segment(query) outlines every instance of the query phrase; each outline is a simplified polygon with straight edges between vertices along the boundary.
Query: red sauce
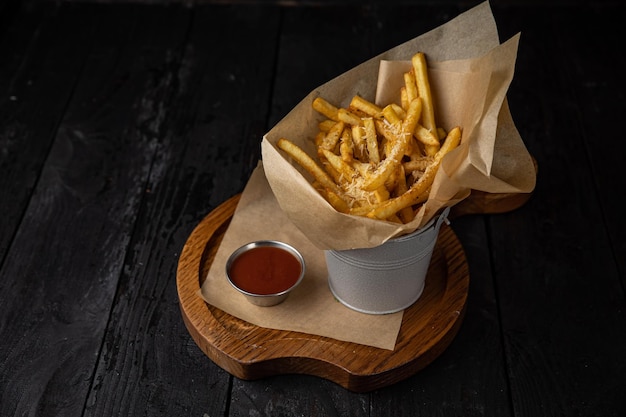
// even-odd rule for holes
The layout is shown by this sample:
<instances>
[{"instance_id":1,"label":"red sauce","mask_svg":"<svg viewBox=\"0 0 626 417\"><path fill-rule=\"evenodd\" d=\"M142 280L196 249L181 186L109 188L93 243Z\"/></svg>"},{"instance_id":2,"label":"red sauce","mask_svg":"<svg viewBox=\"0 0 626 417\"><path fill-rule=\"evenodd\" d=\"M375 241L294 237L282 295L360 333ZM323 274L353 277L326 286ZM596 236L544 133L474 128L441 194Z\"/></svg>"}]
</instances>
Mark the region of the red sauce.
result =
<instances>
[{"instance_id":1,"label":"red sauce","mask_svg":"<svg viewBox=\"0 0 626 417\"><path fill-rule=\"evenodd\" d=\"M301 266L297 258L289 252L281 248L265 246L260 246L247 251L243 253L235 259L231 266L229 274L231 279L236 286L250 293L267 295L281 292L289 288L295 284L301 273Z\"/></svg>"}]
</instances>

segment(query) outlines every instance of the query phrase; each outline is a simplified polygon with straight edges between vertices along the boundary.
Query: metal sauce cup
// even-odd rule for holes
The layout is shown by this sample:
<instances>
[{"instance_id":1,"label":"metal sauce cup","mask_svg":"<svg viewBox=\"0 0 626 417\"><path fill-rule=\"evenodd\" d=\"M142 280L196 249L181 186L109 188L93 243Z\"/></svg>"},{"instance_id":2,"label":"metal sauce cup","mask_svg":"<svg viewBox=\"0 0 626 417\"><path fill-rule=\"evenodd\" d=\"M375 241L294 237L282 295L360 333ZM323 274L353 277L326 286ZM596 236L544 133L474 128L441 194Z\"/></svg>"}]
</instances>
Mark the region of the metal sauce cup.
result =
<instances>
[{"instance_id":1,"label":"metal sauce cup","mask_svg":"<svg viewBox=\"0 0 626 417\"><path fill-rule=\"evenodd\" d=\"M283 242L270 240L262 240L249 243L235 250L228 259L226 265L226 276L230 284L239 292L245 296L248 301L257 306L271 306L276 305L284 301L292 290L298 286L304 277L305 273L305 261L301 254L293 247Z\"/></svg>"}]
</instances>

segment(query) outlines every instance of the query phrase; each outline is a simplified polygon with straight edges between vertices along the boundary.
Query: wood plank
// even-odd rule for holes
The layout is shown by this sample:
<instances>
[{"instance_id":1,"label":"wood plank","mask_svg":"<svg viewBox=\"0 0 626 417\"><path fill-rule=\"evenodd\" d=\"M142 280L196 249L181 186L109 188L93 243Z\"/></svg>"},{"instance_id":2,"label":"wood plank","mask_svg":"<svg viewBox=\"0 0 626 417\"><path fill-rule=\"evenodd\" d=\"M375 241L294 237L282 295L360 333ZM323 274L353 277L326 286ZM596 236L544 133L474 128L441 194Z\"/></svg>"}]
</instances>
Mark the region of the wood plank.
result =
<instances>
[{"instance_id":1,"label":"wood plank","mask_svg":"<svg viewBox=\"0 0 626 417\"><path fill-rule=\"evenodd\" d=\"M604 222L602 208L595 197L600 191L605 202L611 201L606 188L597 184L608 179L609 172L594 165L621 159L622 151L613 157L594 148L602 133L597 124L589 120L593 107L607 108L613 104L613 95L597 95L591 100L585 91L592 85L602 85L604 79L615 80L621 77L621 68L603 65L604 73L593 72L598 60L610 59L596 55L600 44L608 41L617 49L617 41L604 36L606 31L584 30L584 41L580 30L595 20L594 28L605 24L611 27L613 10L609 9L600 14L590 7L577 10L555 8L539 13L521 10L504 16L504 24L522 30L521 46L516 67L521 74L510 94L511 106L521 133L540 166L537 189L527 205L515 213L491 217L490 225L495 276L505 342L514 414L523 416L584 415L624 416L623 388L626 384L626 329L624 292L609 238L612 226Z\"/></svg>"},{"instance_id":2,"label":"wood plank","mask_svg":"<svg viewBox=\"0 0 626 417\"><path fill-rule=\"evenodd\" d=\"M57 21L64 25L56 30L77 39L54 38L74 47L87 41L89 55L72 68L82 76L75 88L64 86L73 93L71 104L62 107L64 115L30 204L1 271L2 277L0 303L9 313L2 316L0 353L3 380L11 380L10 388L3 394L2 415L81 415L99 354L117 356L128 347L109 340L102 348L102 340L122 269L122 265L155 153L162 115L158 109L169 92L171 55L162 43L155 49L152 38L164 33L172 35L171 44L181 40L185 32L164 31L164 25L155 25L154 11L145 9L117 9L72 5L59 7ZM42 104L49 104L55 90L51 88L70 68L59 66L51 68ZM55 58L77 64L70 51Z\"/></svg>"},{"instance_id":3,"label":"wood plank","mask_svg":"<svg viewBox=\"0 0 626 417\"><path fill-rule=\"evenodd\" d=\"M626 224L623 220L623 210L618 206L626 197L626 175L623 171L624 143L620 134L614 134L620 129L623 110L626 106L626 83L622 72L626 65L626 57L622 53L617 53L626 37L626 28L620 23L626 19L626 7L622 5L605 10L595 7L558 17L559 22L568 27L567 38L562 40L560 44L566 60L577 64L562 68L564 76L572 86L571 92L575 100L579 105L579 126L584 135L583 147L589 157L590 173L595 178L594 187L600 202L602 223L608 234L623 286L626 290ZM591 37L586 31L570 29L586 26L595 28Z\"/></svg>"},{"instance_id":4,"label":"wood plank","mask_svg":"<svg viewBox=\"0 0 626 417\"><path fill-rule=\"evenodd\" d=\"M470 5L459 5L452 2L447 4L441 3L425 5L418 5L412 2L392 6L384 1L364 8L364 12L372 22L370 39L371 47L371 56L378 54L430 31L450 20L470 8Z\"/></svg>"},{"instance_id":5,"label":"wood plank","mask_svg":"<svg viewBox=\"0 0 626 417\"><path fill-rule=\"evenodd\" d=\"M371 57L371 21L366 8L358 7L348 7L314 8L284 8L283 26L279 42L280 53L275 70L275 92L273 97L269 125L273 126L311 91Z\"/></svg>"},{"instance_id":6,"label":"wood plank","mask_svg":"<svg viewBox=\"0 0 626 417\"><path fill-rule=\"evenodd\" d=\"M160 97L155 103L165 116L157 126L156 152L146 185L146 192L129 247L105 340L106 352L102 355L95 377L97 383L90 395L86 415L179 415L225 415L229 407L231 376L211 362L193 342L182 320L175 283L176 266L180 252L192 229L213 207L241 190L259 159L261 137L264 133L275 54L275 39L279 21L276 10L269 8L216 6L189 10L182 8L150 10L151 20L141 20L147 37L152 37L155 51L169 51L174 60L163 67L162 79L170 97ZM170 29L159 34L159 27Z\"/></svg>"},{"instance_id":7,"label":"wood plank","mask_svg":"<svg viewBox=\"0 0 626 417\"><path fill-rule=\"evenodd\" d=\"M53 7L47 5L41 8L19 10L3 30L0 40L0 50L3 58L0 63L0 137L0 217L0 262L4 259L12 239L23 216L43 165L47 157L57 129L83 63L95 17L88 14L82 16L82 24L73 23L77 17L70 8L66 13L57 16Z\"/></svg>"}]
</instances>

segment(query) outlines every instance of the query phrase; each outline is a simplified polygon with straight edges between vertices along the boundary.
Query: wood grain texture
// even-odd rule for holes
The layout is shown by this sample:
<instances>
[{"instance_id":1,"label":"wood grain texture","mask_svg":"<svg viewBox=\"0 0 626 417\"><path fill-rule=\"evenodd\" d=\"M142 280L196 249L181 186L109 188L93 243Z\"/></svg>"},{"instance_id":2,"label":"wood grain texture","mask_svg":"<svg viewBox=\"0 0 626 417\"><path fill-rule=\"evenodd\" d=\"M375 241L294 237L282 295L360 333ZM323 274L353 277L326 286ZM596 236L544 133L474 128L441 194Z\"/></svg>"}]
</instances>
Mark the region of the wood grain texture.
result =
<instances>
[{"instance_id":1,"label":"wood grain texture","mask_svg":"<svg viewBox=\"0 0 626 417\"><path fill-rule=\"evenodd\" d=\"M614 198L624 193L626 176L610 174L622 164L623 152L613 153L619 139L597 127L614 124L620 117L613 109L625 100L622 94L605 101L611 95L606 88L623 90L624 79L610 68L623 67L625 57L610 53L619 47L623 26L618 23L625 14L599 15L592 6L575 10L557 8L539 17L525 11L501 17L501 25L523 33L516 71L526 75L510 91L509 98L521 133L540 166L537 187L527 205L513 215L505 214L489 218L489 239L492 245L494 280L499 302L514 412L518 415L546 416L563 415L587 415L620 416L626 413L623 377L626 373L626 360L623 354L626 341L626 304L624 300L623 274L619 272L624 260L616 241L624 242L624 222ZM598 28L593 36L579 31L581 26ZM612 358L609 364L602 358Z\"/></svg>"},{"instance_id":2,"label":"wood grain texture","mask_svg":"<svg viewBox=\"0 0 626 417\"><path fill-rule=\"evenodd\" d=\"M17 97L33 107L21 120L36 133L19 137L17 147L36 146L46 151L45 164L36 168L36 187L2 269L0 304L11 314L2 314L0 333L7 342L0 349L2 379L11 381L10 387L2 391L0 414L80 415L88 403L90 412L106 415L129 406L123 394L106 403L107 387L118 387L129 380L135 386L133 366L151 358L151 354L145 358L137 354L150 340L151 323L135 325L139 319L153 318L154 305L149 301L160 300L161 285L153 281L144 294L145 309L129 320L111 309L114 304L126 307L127 287L136 288L122 271L135 271L134 254L129 244L137 223L144 217L139 215L150 174L159 167L156 156L164 116L161 112L172 89L172 47L183 40L187 26L175 25L165 32L163 21L174 22L174 16L157 10L125 8L123 14L113 8L97 9L71 5L57 10L32 42L33 59L48 58L21 76L30 75L35 96L27 100L28 88ZM125 367L102 378L96 377L99 359L107 365L116 357ZM168 391L158 384L144 384L150 391L143 399L157 398L159 390ZM22 180L31 180L17 163L14 172ZM131 336L126 340L114 332L118 324ZM88 397L89 392L98 393L97 407ZM39 161L39 154L32 153L33 162ZM146 406L131 400L144 411ZM29 160L27 147L23 159ZM121 300L114 302L118 290Z\"/></svg>"},{"instance_id":3,"label":"wood grain texture","mask_svg":"<svg viewBox=\"0 0 626 417\"><path fill-rule=\"evenodd\" d=\"M0 415L36 413L43 415L81 414L93 367L93 359L100 347L99 337L103 334L115 284L114 275L116 256L120 256L116 231L102 211L127 198L124 191L98 194L92 190L100 190L109 173L98 169L98 162L120 155L98 142L87 139L75 148L67 145L72 141L57 129L67 115L68 105L79 77L76 68L82 68L91 50L91 39L97 18L91 13L84 13L79 18L71 9L66 13L35 13L28 18L42 19L32 33L8 29L16 41L12 46L27 46L7 90L3 90L1 141L2 145L2 168L0 183L2 206L1 246L8 249L2 263L0 286L0 338L5 341L0 348L0 368L3 382L0 403ZM137 161L127 165L120 159L116 170L125 171ZM109 230L108 240L98 241L102 230ZM99 242L98 250L85 243L93 240ZM28 42L18 40L19 36L27 36Z\"/></svg>"},{"instance_id":4,"label":"wood grain texture","mask_svg":"<svg viewBox=\"0 0 626 417\"><path fill-rule=\"evenodd\" d=\"M55 17L53 8L49 6L20 14L17 21L9 22L0 29L0 48L3 52L0 69L0 171L0 261L2 260L25 212L55 137L56 130L62 118L79 75L73 69L81 67L88 49L95 17L85 14L82 18L83 24L70 24L77 16L71 12Z\"/></svg>"}]
</instances>

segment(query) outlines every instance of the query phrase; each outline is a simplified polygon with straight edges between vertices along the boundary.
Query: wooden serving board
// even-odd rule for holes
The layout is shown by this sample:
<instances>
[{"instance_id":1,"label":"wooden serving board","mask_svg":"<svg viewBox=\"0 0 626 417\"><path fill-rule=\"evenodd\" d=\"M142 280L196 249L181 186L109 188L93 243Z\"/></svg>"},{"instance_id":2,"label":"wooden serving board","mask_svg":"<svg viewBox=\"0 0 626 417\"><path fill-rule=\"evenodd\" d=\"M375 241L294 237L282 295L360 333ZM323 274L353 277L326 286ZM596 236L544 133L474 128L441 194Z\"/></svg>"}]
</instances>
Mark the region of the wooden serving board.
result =
<instances>
[{"instance_id":1,"label":"wooden serving board","mask_svg":"<svg viewBox=\"0 0 626 417\"><path fill-rule=\"evenodd\" d=\"M258 327L228 314L204 301L198 293L240 198L237 194L222 204L203 219L189 237L180 256L177 274L177 286L183 319L192 337L204 353L219 366L240 379L249 380L282 374L306 374L328 379L352 391L363 392L385 387L413 375L437 358L451 342L459 329L466 307L469 282L469 271L462 246L449 226L443 225L432 257L424 291L417 302L404 311L401 327L394 350L387 350L310 334Z\"/></svg>"}]
</instances>

